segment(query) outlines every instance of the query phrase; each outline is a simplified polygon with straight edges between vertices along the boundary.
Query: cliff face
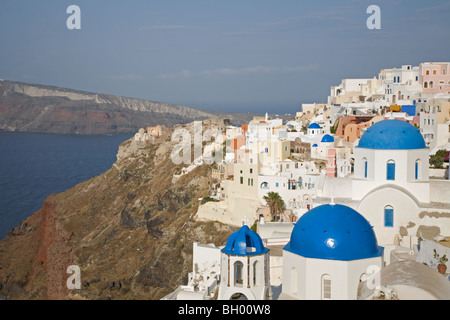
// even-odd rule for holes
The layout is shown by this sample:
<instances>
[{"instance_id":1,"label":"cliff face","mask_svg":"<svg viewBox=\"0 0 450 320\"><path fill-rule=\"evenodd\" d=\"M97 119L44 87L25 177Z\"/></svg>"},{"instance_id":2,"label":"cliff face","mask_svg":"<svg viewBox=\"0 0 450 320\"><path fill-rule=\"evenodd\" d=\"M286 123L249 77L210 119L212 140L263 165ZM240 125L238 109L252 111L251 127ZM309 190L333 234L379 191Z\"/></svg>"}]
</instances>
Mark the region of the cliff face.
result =
<instances>
[{"instance_id":1,"label":"cliff face","mask_svg":"<svg viewBox=\"0 0 450 320\"><path fill-rule=\"evenodd\" d=\"M196 241L207 243L224 244L234 228L214 222L204 223L194 221L193 217L198 210L198 198L206 196L211 182L211 165L203 165L172 183L173 173L180 171L180 166L174 165L170 159L170 153L175 144L167 140L171 137L169 132L156 143L139 143L132 140L125 141L120 147L117 161L110 170L63 193L49 196L41 209L8 234L7 238L0 242L0 298L7 299L159 299L172 291L180 284L186 282L187 275L192 269L192 243ZM68 290L66 283L68 277L67 268L75 264L81 268L81 290Z\"/></svg>"},{"instance_id":2,"label":"cliff face","mask_svg":"<svg viewBox=\"0 0 450 320\"><path fill-rule=\"evenodd\" d=\"M209 118L228 118L234 123L239 124L250 121L252 116L248 114L238 114L199 110L188 107L117 96L83 92L68 89L0 80L0 130L72 134L100 134L136 132L140 128L159 124L171 127L177 124L183 124L198 120L203 120Z\"/></svg>"}]
</instances>

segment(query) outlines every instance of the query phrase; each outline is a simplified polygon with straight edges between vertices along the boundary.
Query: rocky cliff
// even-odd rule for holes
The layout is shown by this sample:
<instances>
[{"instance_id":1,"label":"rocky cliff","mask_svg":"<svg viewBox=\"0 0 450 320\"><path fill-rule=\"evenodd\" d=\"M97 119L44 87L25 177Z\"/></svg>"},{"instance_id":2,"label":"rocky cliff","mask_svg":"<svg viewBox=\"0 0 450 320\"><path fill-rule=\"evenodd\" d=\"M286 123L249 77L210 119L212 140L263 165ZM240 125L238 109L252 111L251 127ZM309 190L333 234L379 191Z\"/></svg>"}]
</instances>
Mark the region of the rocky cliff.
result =
<instances>
[{"instance_id":1,"label":"rocky cliff","mask_svg":"<svg viewBox=\"0 0 450 320\"><path fill-rule=\"evenodd\" d=\"M62 88L0 80L0 130L72 134L100 134L136 132L140 128L159 124L171 127L177 124L184 124L197 120L203 120L209 118L229 118L232 123L239 124L252 120L252 115L244 113L230 113L200 110L188 107L125 97L83 92Z\"/></svg>"},{"instance_id":2,"label":"rocky cliff","mask_svg":"<svg viewBox=\"0 0 450 320\"><path fill-rule=\"evenodd\" d=\"M159 299L172 291L180 284L186 282L187 275L192 269L192 242L224 244L234 228L215 222L198 222L193 219L199 206L198 198L207 196L211 180L211 165L201 166L172 183L173 174L180 171L182 166L177 166L170 160L170 153L176 143L170 141L171 131L153 143L135 141L131 139L121 144L117 161L110 170L63 193L49 196L41 209L10 232L0 244L0 299ZM72 265L80 266L81 273L81 290L68 290L66 282L69 276L66 269Z\"/></svg>"}]
</instances>

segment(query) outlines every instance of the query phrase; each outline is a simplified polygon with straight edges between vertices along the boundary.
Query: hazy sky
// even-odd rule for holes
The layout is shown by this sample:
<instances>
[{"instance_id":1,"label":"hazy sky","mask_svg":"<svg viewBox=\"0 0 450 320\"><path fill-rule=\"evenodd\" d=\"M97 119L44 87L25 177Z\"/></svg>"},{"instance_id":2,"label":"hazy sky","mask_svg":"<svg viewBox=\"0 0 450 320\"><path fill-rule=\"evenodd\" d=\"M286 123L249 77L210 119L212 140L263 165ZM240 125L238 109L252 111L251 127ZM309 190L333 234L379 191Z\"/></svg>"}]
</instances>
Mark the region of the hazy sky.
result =
<instances>
[{"instance_id":1,"label":"hazy sky","mask_svg":"<svg viewBox=\"0 0 450 320\"><path fill-rule=\"evenodd\" d=\"M417 65L426 61L450 61L450 0L422 0L320 0L310 1L288 0L132 0L128 1L108 0L0 0L0 78L119 95L190 106L197 108L255 112L292 113L298 111L302 103L326 102L331 86L338 85L343 78L375 77L382 68L399 67L403 64ZM368 7L373 4L381 7L381 30L369 30L366 25ZM65 23L70 16L66 11L70 5L78 5L81 10L81 30L69 30Z\"/></svg>"}]
</instances>

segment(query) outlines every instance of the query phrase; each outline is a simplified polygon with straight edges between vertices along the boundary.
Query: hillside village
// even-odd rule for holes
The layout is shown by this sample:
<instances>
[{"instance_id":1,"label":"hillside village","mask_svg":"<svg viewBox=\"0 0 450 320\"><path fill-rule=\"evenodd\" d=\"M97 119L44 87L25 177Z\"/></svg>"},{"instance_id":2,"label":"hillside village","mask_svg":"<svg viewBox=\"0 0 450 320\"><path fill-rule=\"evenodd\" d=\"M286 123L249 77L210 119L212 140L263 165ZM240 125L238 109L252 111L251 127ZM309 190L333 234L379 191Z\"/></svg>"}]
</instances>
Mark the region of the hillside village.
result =
<instances>
[{"instance_id":1,"label":"hillside village","mask_svg":"<svg viewBox=\"0 0 450 320\"><path fill-rule=\"evenodd\" d=\"M374 79L345 79L337 86L332 87L326 104L305 104L292 120L286 122L275 116L255 116L253 120L238 127L229 124L216 127L227 139L222 143L208 139L203 154L175 175L174 180L205 163L213 166L213 183L209 196L202 199L196 217L197 221L217 221L242 228L231 235L226 245L221 247L210 244L194 243L193 269L189 276L189 281L164 299L380 299L450 299L450 274L437 265L447 265L450 252L450 181L448 163L450 144L450 63L441 63L423 63L418 66L404 65L399 68L383 69ZM151 127L136 133L135 142L145 142L163 135L164 127ZM221 161L213 161L216 154L221 154Z\"/></svg>"}]
</instances>

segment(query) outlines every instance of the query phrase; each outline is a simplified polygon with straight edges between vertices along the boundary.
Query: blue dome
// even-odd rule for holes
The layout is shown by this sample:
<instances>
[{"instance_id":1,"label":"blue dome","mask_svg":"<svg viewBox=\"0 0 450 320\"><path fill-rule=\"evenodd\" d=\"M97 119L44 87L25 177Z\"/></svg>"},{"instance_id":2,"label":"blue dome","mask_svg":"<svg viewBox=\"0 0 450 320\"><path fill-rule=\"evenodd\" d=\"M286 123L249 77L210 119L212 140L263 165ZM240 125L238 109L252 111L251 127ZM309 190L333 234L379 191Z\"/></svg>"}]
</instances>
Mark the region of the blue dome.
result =
<instances>
[{"instance_id":1,"label":"blue dome","mask_svg":"<svg viewBox=\"0 0 450 320\"><path fill-rule=\"evenodd\" d=\"M407 122L394 119L389 119L378 122L369 127L360 139L358 147L361 148L372 149L395 150L420 149L426 148L425 142L419 130Z\"/></svg>"},{"instance_id":2,"label":"blue dome","mask_svg":"<svg viewBox=\"0 0 450 320\"><path fill-rule=\"evenodd\" d=\"M310 258L349 261L382 256L384 248L378 246L376 237L372 228L366 219L355 210L343 205L333 204L331 205L322 205L311 210L302 216L296 224L291 235L290 241L283 249L304 257Z\"/></svg>"},{"instance_id":3,"label":"blue dome","mask_svg":"<svg viewBox=\"0 0 450 320\"><path fill-rule=\"evenodd\" d=\"M318 147L318 145L317 144L313 144L312 147Z\"/></svg>"},{"instance_id":4,"label":"blue dome","mask_svg":"<svg viewBox=\"0 0 450 320\"><path fill-rule=\"evenodd\" d=\"M328 134L327 134L322 138L321 142L327 143L332 142L336 141L335 140L334 137Z\"/></svg>"},{"instance_id":5,"label":"blue dome","mask_svg":"<svg viewBox=\"0 0 450 320\"><path fill-rule=\"evenodd\" d=\"M312 129L321 129L321 128L317 123L313 123L307 128Z\"/></svg>"},{"instance_id":6,"label":"blue dome","mask_svg":"<svg viewBox=\"0 0 450 320\"><path fill-rule=\"evenodd\" d=\"M229 255L247 256L252 255L258 255L267 253L270 249L265 248L260 237L257 233L250 230L245 224L241 229L231 234L227 241L226 245L221 251Z\"/></svg>"}]
</instances>

